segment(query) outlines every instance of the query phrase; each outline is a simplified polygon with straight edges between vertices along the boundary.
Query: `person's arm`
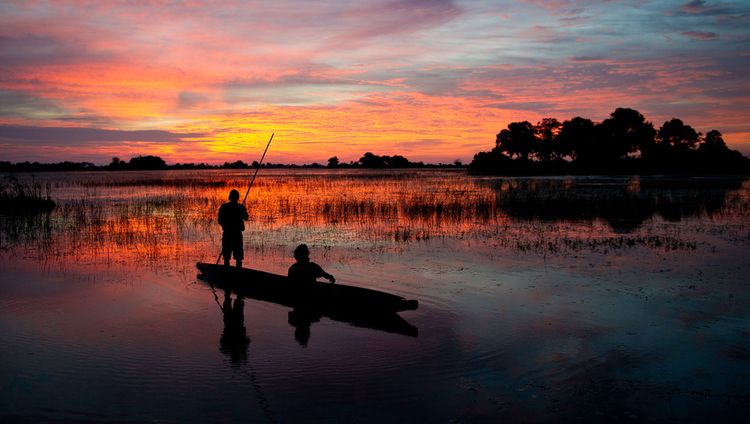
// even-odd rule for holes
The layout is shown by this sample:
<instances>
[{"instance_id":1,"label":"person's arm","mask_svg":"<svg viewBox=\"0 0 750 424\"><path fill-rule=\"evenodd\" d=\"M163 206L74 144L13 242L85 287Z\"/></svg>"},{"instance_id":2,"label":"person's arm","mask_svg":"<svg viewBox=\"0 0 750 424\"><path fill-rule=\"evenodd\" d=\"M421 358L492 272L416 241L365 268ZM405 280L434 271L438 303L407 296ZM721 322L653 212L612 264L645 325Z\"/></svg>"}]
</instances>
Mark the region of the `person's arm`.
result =
<instances>
[{"instance_id":1,"label":"person's arm","mask_svg":"<svg viewBox=\"0 0 750 424\"><path fill-rule=\"evenodd\" d=\"M326 272L319 265L315 264L316 268L317 268L316 277L321 277L325 278L331 282L332 284L335 283L335 278L333 275Z\"/></svg>"},{"instance_id":2,"label":"person's arm","mask_svg":"<svg viewBox=\"0 0 750 424\"><path fill-rule=\"evenodd\" d=\"M242 217L244 221L248 221L249 219L249 215L247 211L247 209L243 204L242 206L243 213Z\"/></svg>"}]
</instances>

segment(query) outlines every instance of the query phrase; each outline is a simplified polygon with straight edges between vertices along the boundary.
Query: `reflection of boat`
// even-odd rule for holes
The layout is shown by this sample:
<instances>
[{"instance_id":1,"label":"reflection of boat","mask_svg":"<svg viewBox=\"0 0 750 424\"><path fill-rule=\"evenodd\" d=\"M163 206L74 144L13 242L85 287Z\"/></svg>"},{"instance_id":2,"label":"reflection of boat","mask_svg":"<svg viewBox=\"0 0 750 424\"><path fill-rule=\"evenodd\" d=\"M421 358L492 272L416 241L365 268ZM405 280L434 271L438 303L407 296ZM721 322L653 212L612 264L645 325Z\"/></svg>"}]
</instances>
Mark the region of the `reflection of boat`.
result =
<instances>
[{"instance_id":1,"label":"reflection of boat","mask_svg":"<svg viewBox=\"0 0 750 424\"><path fill-rule=\"evenodd\" d=\"M225 290L230 290L241 296L279 304L358 326L417 337L418 329L396 314L397 312L417 309L419 303L415 300L408 300L400 296L370 289L345 285L318 282L301 287L288 281L286 276L250 269L203 263L196 264L201 273L199 278Z\"/></svg>"}]
</instances>

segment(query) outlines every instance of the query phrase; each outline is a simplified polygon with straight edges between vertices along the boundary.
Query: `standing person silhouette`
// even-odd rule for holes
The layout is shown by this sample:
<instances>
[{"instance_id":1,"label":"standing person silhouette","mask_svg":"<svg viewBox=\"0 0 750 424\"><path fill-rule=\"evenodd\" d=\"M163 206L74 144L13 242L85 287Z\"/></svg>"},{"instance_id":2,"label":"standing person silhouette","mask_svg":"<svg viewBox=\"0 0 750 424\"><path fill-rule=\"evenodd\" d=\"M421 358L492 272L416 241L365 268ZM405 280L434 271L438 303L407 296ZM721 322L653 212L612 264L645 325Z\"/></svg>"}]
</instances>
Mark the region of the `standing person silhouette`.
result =
<instances>
[{"instance_id":1,"label":"standing person silhouette","mask_svg":"<svg viewBox=\"0 0 750 424\"><path fill-rule=\"evenodd\" d=\"M244 256L242 232L245 230L244 221L248 221L249 217L247 210L244 205L238 203L240 195L238 191L233 189L230 192L228 197L229 201L225 203L220 207L218 215L218 221L223 230L222 241L222 255L224 259L224 265L229 266L232 255L236 262L237 268L242 267L242 263Z\"/></svg>"}]
</instances>

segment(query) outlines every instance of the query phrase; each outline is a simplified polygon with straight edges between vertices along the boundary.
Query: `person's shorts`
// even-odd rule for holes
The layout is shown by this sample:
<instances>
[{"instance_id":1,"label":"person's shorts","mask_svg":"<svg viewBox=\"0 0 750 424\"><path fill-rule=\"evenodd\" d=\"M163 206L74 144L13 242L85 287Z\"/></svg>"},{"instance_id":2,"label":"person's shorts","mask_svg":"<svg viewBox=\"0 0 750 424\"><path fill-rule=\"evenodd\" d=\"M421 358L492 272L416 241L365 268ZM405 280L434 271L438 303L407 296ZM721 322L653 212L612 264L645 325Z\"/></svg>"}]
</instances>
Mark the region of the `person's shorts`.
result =
<instances>
[{"instance_id":1,"label":"person's shorts","mask_svg":"<svg viewBox=\"0 0 750 424\"><path fill-rule=\"evenodd\" d=\"M225 260L229 260L232 256L236 260L243 260L244 256L243 241L242 232L230 233L224 232L222 238L222 254Z\"/></svg>"}]
</instances>

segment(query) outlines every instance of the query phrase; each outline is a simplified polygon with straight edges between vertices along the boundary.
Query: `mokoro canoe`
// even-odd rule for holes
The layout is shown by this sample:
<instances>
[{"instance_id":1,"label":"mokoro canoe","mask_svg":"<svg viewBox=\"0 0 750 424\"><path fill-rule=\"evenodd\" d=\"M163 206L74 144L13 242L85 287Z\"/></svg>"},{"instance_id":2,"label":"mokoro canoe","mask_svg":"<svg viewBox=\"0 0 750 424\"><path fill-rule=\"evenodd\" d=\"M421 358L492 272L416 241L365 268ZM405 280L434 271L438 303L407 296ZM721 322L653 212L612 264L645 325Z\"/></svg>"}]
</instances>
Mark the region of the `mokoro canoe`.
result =
<instances>
[{"instance_id":1,"label":"mokoro canoe","mask_svg":"<svg viewBox=\"0 0 750 424\"><path fill-rule=\"evenodd\" d=\"M263 300L291 307L302 307L315 309L326 315L341 313L375 314L373 313L386 314L418 309L417 300L408 300L400 296L371 289L340 284L316 282L306 287L290 282L285 276L252 269L231 267L198 262L197 267L201 273L198 278L212 283L217 287L254 299Z\"/></svg>"}]
</instances>

